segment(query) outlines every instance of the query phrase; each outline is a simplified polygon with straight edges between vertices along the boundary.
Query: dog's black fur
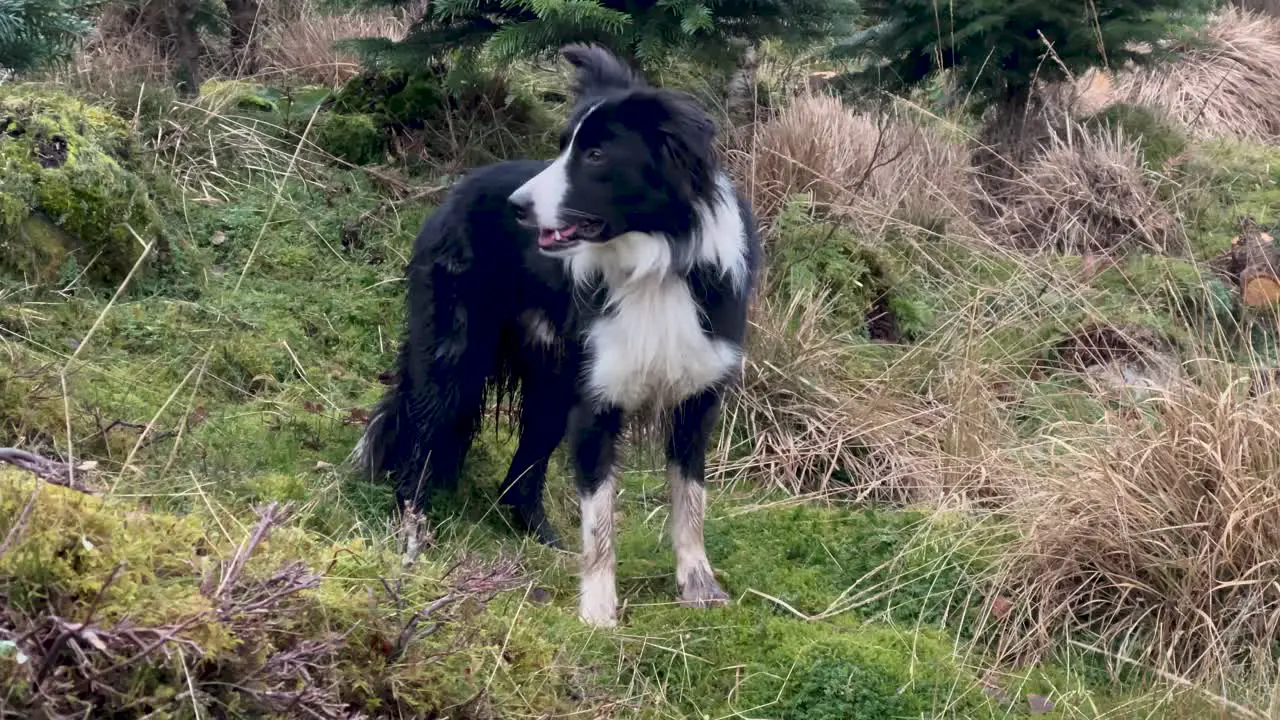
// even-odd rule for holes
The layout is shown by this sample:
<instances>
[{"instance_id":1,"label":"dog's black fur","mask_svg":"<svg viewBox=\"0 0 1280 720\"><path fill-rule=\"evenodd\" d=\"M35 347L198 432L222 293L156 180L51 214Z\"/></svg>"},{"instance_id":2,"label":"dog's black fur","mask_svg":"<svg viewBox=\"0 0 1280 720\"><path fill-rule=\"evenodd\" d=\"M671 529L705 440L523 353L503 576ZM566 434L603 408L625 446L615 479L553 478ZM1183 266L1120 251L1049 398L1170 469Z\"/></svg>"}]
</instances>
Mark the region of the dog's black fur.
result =
<instances>
[{"instance_id":1,"label":"dog's black fur","mask_svg":"<svg viewBox=\"0 0 1280 720\"><path fill-rule=\"evenodd\" d=\"M616 444L627 413L658 410L666 420L669 461L701 488L705 454L723 389L732 381L746 332L748 300L761 253L750 208L728 183L716 160L713 123L687 95L650 87L607 51L575 45L562 52L577 71L575 107L561 140L562 156L553 162L505 162L478 169L457 184L419 233L407 270L407 326L398 361L398 378L374 413L355 456L368 472L392 475L400 502L425 506L434 489L453 486L480 423L489 393L519 401L519 444L501 491L519 527L553 544L557 539L547 522L542 497L549 457L568 433L580 495L588 498L612 471ZM652 359L610 350L608 324L638 317L634 348ZM645 305L622 290L644 279ZM680 322L697 322L701 337L679 334ZM687 356L688 368L662 362ZM671 317L643 316L649 307Z\"/></svg>"}]
</instances>

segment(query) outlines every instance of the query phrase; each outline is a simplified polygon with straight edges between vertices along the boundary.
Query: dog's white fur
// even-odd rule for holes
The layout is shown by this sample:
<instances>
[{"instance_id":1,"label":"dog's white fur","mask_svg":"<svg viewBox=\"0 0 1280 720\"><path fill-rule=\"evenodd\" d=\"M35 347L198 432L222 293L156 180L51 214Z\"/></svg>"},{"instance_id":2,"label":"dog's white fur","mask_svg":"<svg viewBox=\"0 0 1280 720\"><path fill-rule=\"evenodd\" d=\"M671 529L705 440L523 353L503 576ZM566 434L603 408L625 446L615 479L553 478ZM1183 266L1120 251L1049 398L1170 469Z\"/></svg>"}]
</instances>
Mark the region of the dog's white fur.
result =
<instances>
[{"instance_id":1,"label":"dog's white fur","mask_svg":"<svg viewBox=\"0 0 1280 720\"><path fill-rule=\"evenodd\" d=\"M700 326L699 308L684 277L672 271L689 261L674 257L671 242L665 237L631 232L605 243L582 243L563 261L577 284L586 285L600 278L607 289L606 314L588 327L586 342L593 359L585 381L596 399L633 411L646 406L668 408L724 378L740 364L742 349L733 343L707 337ZM691 246L694 261L718 268L738 287L747 280L747 263L743 224L728 178L721 176L717 203L698 208L700 229Z\"/></svg>"},{"instance_id":2,"label":"dog's white fur","mask_svg":"<svg viewBox=\"0 0 1280 720\"><path fill-rule=\"evenodd\" d=\"M600 627L613 627L617 621L616 560L614 544L613 518L616 482L612 474L593 493L580 498L582 545L579 609L580 618L590 624Z\"/></svg>"}]
</instances>

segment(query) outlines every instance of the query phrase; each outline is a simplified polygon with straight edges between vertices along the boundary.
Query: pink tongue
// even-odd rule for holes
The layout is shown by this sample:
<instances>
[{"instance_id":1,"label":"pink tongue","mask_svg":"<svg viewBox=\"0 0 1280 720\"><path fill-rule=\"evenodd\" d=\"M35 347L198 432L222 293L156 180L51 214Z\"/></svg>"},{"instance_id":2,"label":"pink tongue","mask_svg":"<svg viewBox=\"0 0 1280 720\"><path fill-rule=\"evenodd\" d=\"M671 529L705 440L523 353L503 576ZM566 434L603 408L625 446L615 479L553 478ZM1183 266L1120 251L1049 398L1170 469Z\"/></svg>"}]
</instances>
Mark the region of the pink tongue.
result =
<instances>
[{"instance_id":1,"label":"pink tongue","mask_svg":"<svg viewBox=\"0 0 1280 720\"><path fill-rule=\"evenodd\" d=\"M540 229L537 241L539 246L544 248L553 246L565 239L568 239L576 229L576 224L555 230Z\"/></svg>"}]
</instances>

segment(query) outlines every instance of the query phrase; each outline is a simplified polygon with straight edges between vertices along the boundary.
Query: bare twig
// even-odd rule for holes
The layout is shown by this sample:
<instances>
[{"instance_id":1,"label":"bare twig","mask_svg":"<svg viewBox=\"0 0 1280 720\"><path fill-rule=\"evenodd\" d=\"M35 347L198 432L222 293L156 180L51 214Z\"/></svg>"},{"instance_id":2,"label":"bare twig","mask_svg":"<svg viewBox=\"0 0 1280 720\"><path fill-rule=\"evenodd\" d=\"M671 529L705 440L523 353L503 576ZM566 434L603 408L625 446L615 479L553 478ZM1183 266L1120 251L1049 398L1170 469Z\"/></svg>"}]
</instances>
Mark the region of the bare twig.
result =
<instances>
[{"instance_id":1,"label":"bare twig","mask_svg":"<svg viewBox=\"0 0 1280 720\"><path fill-rule=\"evenodd\" d=\"M277 502L272 502L262 512L259 520L248 538L242 543L227 569L223 573L218 586L213 595L214 599L225 600L228 594L238 581L249 558L257 547L268 535L272 526L286 518L290 509L288 504L281 508Z\"/></svg>"},{"instance_id":2,"label":"bare twig","mask_svg":"<svg viewBox=\"0 0 1280 720\"><path fill-rule=\"evenodd\" d=\"M0 558L3 558L24 530L38 498L43 483L35 482L28 500L10 528L4 539L0 544Z\"/></svg>"},{"instance_id":3,"label":"bare twig","mask_svg":"<svg viewBox=\"0 0 1280 720\"><path fill-rule=\"evenodd\" d=\"M62 648L70 638L88 630L93 617L100 605L106 593L124 567L123 563L119 563L112 570L91 603L82 621L77 624L63 623L63 630L54 642L46 651L40 667L36 674L33 682L38 687L52 668Z\"/></svg>"}]
</instances>

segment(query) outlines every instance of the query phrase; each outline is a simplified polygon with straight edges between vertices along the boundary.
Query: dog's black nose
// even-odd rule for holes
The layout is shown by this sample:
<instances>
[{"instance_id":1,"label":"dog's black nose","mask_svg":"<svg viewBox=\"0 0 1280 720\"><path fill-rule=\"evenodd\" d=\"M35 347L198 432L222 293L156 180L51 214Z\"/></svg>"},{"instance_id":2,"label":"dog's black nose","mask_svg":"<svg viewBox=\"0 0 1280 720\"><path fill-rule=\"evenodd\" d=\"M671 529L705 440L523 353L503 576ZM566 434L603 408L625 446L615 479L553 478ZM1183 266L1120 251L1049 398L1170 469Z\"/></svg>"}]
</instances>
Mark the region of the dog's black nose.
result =
<instances>
[{"instance_id":1,"label":"dog's black nose","mask_svg":"<svg viewBox=\"0 0 1280 720\"><path fill-rule=\"evenodd\" d=\"M522 223L528 223L532 217L533 209L533 203L531 199L526 196L518 195L513 195L507 199L513 209L516 219Z\"/></svg>"}]
</instances>

